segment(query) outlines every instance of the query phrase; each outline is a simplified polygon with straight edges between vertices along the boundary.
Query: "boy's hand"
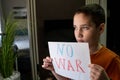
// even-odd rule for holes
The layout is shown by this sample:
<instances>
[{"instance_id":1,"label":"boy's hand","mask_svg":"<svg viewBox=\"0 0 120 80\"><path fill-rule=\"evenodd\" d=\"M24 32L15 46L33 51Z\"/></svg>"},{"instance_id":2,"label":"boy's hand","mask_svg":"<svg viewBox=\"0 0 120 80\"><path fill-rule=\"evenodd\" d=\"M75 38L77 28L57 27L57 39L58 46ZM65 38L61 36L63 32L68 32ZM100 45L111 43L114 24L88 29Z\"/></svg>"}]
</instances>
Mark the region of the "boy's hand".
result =
<instances>
[{"instance_id":1,"label":"boy's hand","mask_svg":"<svg viewBox=\"0 0 120 80\"><path fill-rule=\"evenodd\" d=\"M49 57L47 57L43 59L43 63L42 68L52 71L54 71L54 69L52 63L52 59Z\"/></svg>"},{"instance_id":2,"label":"boy's hand","mask_svg":"<svg viewBox=\"0 0 120 80\"><path fill-rule=\"evenodd\" d=\"M109 80L108 76L103 67L100 66L96 64L90 64L89 66L91 70L90 75L91 80Z\"/></svg>"}]
</instances>

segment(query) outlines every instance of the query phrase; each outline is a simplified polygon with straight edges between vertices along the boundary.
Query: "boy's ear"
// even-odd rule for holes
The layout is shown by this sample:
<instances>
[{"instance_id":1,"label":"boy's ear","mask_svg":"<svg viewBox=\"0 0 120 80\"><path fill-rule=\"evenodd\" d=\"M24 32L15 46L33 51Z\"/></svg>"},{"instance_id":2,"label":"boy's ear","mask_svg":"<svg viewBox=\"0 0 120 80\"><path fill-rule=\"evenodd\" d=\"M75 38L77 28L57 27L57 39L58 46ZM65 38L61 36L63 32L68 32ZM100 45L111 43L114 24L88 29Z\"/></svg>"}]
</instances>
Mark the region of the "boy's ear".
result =
<instances>
[{"instance_id":1,"label":"boy's ear","mask_svg":"<svg viewBox=\"0 0 120 80\"><path fill-rule=\"evenodd\" d=\"M105 27L105 23L101 23L99 27L99 30L100 34L104 32Z\"/></svg>"}]
</instances>

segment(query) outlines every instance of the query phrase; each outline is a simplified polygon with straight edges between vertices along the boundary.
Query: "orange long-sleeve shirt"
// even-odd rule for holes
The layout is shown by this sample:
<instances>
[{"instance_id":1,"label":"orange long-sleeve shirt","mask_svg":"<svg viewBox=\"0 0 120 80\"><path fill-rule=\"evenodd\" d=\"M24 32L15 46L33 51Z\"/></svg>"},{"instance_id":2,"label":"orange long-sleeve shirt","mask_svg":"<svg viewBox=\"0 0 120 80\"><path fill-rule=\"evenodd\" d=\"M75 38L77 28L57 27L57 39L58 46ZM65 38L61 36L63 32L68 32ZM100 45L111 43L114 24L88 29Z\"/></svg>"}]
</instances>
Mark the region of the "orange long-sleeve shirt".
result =
<instances>
[{"instance_id":1,"label":"orange long-sleeve shirt","mask_svg":"<svg viewBox=\"0 0 120 80\"><path fill-rule=\"evenodd\" d=\"M91 63L100 65L101 66L105 69L107 73L110 78L110 79L115 80L120 80L120 56L119 56L115 53L104 46L95 54L92 54L91 57Z\"/></svg>"}]
</instances>

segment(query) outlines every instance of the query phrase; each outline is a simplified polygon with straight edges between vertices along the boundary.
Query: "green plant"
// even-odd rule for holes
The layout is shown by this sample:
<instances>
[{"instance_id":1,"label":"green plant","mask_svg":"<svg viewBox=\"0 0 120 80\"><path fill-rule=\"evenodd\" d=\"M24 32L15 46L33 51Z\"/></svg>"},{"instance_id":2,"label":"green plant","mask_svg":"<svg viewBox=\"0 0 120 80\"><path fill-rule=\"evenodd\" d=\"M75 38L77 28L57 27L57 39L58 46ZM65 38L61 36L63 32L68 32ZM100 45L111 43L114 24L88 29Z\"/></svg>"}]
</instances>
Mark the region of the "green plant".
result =
<instances>
[{"instance_id":1,"label":"green plant","mask_svg":"<svg viewBox=\"0 0 120 80\"><path fill-rule=\"evenodd\" d=\"M0 71L1 75L5 78L10 76L10 74L11 76L14 70L14 63L16 58L16 54L15 56L13 46L15 35L15 31L17 27L17 23L18 23L14 18L13 20L13 16L11 13L4 21L4 30L3 31L4 35L2 35L1 43L2 43L0 54Z\"/></svg>"}]
</instances>

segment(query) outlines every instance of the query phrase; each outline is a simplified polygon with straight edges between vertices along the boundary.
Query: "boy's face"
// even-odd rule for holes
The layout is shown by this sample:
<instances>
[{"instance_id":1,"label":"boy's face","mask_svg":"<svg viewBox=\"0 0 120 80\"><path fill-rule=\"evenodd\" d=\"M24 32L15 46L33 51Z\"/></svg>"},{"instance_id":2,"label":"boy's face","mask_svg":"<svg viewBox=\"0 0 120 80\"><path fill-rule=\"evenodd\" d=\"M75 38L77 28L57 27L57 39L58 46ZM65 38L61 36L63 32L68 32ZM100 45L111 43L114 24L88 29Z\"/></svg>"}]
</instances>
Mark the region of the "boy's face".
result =
<instances>
[{"instance_id":1,"label":"boy's face","mask_svg":"<svg viewBox=\"0 0 120 80\"><path fill-rule=\"evenodd\" d=\"M94 23L92 21L90 16L87 16L82 13L78 13L80 14L75 14L73 21L74 30L74 34L77 42L88 42L90 46L91 45L95 45L98 44L99 39L100 35L100 28L98 27L97 29Z\"/></svg>"}]
</instances>

